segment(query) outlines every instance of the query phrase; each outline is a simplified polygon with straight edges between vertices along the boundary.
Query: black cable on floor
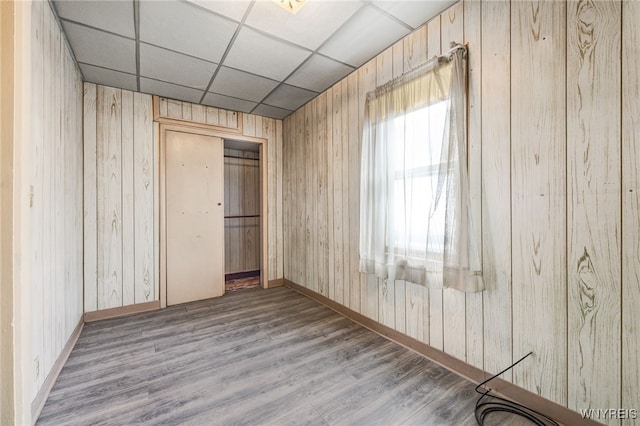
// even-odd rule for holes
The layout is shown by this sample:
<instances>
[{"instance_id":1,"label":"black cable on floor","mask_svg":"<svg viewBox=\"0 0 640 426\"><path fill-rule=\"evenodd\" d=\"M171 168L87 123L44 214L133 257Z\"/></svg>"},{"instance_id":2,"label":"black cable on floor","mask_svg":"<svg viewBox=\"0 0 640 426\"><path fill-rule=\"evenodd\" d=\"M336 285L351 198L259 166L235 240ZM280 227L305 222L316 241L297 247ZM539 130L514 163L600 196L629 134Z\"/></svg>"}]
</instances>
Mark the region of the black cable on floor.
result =
<instances>
[{"instance_id":1,"label":"black cable on floor","mask_svg":"<svg viewBox=\"0 0 640 426\"><path fill-rule=\"evenodd\" d=\"M483 426L486 416L492 413L499 412L510 413L529 420L534 424L540 426L560 426L557 422L543 414L518 403L491 394L492 388L483 389L484 385L514 367L532 354L532 351L507 368L479 384L475 387L476 392L481 395L475 405L475 417L478 425Z\"/></svg>"}]
</instances>

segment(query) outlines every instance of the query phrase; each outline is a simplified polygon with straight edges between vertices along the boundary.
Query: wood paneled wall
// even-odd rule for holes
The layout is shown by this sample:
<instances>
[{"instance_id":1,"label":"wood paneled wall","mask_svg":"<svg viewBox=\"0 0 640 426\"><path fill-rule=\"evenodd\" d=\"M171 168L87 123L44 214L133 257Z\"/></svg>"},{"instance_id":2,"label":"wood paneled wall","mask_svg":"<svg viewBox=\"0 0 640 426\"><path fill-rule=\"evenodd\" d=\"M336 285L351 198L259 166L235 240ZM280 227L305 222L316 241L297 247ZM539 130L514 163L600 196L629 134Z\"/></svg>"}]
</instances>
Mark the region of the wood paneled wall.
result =
<instances>
[{"instance_id":1,"label":"wood paneled wall","mask_svg":"<svg viewBox=\"0 0 640 426\"><path fill-rule=\"evenodd\" d=\"M84 169L85 283L84 300L85 312L89 312L158 300L158 246L157 197L158 179L157 144L154 139L154 129L151 96L89 83L84 83Z\"/></svg>"},{"instance_id":2,"label":"wood paneled wall","mask_svg":"<svg viewBox=\"0 0 640 426\"><path fill-rule=\"evenodd\" d=\"M636 312L640 309L640 216L638 136L640 132L640 28L640 1L553 2L509 1L462 1L385 51L284 120L283 150L285 277L369 317L484 370L495 373L532 350L534 355L505 376L507 380L575 411L586 408L634 408L640 406L640 369L637 362L640 336ZM358 241L360 136L365 93L447 48L451 40L469 43L469 86L468 137L472 203L482 229L485 292L467 295L453 290L426 289L404 281L384 282L358 273Z\"/></svg>"},{"instance_id":3,"label":"wood paneled wall","mask_svg":"<svg viewBox=\"0 0 640 426\"><path fill-rule=\"evenodd\" d=\"M31 196L30 209L31 257L28 261L31 269L31 309L32 351L34 370L32 393L34 398L82 317L83 276L82 272L83 246L82 195L83 182L82 169L82 84L80 76L49 5L45 2L33 2L31 6L32 16L31 85Z\"/></svg>"},{"instance_id":4,"label":"wood paneled wall","mask_svg":"<svg viewBox=\"0 0 640 426\"><path fill-rule=\"evenodd\" d=\"M85 313L159 300L159 227L158 222L159 172L158 153L159 133L153 119L152 96L89 83L84 83L84 226L85 230L84 267L85 288L84 295ZM281 179L282 121L242 113L242 122L239 113L169 100L160 102L161 113L167 117L202 122L224 127L237 128L241 125L244 135L267 139L269 208L268 222L269 242L269 280L283 278L282 235L282 186Z\"/></svg>"},{"instance_id":5,"label":"wood paneled wall","mask_svg":"<svg viewBox=\"0 0 640 426\"><path fill-rule=\"evenodd\" d=\"M260 266L260 198L260 170L257 152L225 149L224 169L225 213L225 274L259 270Z\"/></svg>"}]
</instances>

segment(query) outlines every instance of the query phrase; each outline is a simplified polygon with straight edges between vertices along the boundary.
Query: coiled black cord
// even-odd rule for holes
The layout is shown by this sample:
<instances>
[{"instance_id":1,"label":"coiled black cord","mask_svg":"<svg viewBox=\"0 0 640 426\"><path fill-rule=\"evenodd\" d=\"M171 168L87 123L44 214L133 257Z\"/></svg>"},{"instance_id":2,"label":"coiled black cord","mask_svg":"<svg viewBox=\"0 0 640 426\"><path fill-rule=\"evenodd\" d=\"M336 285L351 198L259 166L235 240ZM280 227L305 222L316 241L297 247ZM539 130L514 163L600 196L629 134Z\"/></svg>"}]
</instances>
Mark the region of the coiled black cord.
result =
<instances>
[{"instance_id":1,"label":"coiled black cord","mask_svg":"<svg viewBox=\"0 0 640 426\"><path fill-rule=\"evenodd\" d=\"M557 422L543 414L518 403L491 394L492 388L481 389L487 383L514 367L532 354L530 351L529 353L502 371L494 375L476 386L475 391L481 395L475 405L475 417L478 425L483 426L486 416L495 412L501 412L510 413L527 419L537 426L560 426Z\"/></svg>"}]
</instances>

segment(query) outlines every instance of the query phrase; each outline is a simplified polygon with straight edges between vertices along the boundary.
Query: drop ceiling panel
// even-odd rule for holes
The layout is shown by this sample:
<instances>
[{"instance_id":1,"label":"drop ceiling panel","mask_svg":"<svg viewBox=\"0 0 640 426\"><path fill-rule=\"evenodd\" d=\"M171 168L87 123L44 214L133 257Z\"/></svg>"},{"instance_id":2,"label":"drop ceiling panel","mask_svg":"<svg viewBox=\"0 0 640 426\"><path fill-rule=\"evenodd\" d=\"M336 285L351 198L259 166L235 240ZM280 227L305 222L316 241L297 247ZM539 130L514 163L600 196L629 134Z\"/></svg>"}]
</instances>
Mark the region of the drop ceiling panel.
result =
<instances>
[{"instance_id":1,"label":"drop ceiling panel","mask_svg":"<svg viewBox=\"0 0 640 426\"><path fill-rule=\"evenodd\" d=\"M201 97L204 92L202 91L186 87L141 77L140 80L140 87L142 92L145 93L157 95L174 99L195 103L199 103Z\"/></svg>"},{"instance_id":2,"label":"drop ceiling panel","mask_svg":"<svg viewBox=\"0 0 640 426\"><path fill-rule=\"evenodd\" d=\"M140 43L140 72L142 76L186 86L202 90L205 90L218 64L216 64L192 57L173 52L168 50Z\"/></svg>"},{"instance_id":3,"label":"drop ceiling panel","mask_svg":"<svg viewBox=\"0 0 640 426\"><path fill-rule=\"evenodd\" d=\"M94 1L90 2L61 0L55 2L55 6L59 16L64 19L70 20L125 36L135 38L134 18L133 9L133 2L117 1Z\"/></svg>"},{"instance_id":4,"label":"drop ceiling panel","mask_svg":"<svg viewBox=\"0 0 640 426\"><path fill-rule=\"evenodd\" d=\"M221 15L225 16L234 20L240 22L246 11L251 1L247 0L232 0L234 1L226 0L187 0L202 7Z\"/></svg>"},{"instance_id":5,"label":"drop ceiling panel","mask_svg":"<svg viewBox=\"0 0 640 426\"><path fill-rule=\"evenodd\" d=\"M294 16L270 0L52 0L60 16L63 29L87 81L132 90L137 89L138 81L142 92L198 103L202 100L209 105L278 118L285 117L405 35L453 4L454 0L311 0ZM202 95L215 75L205 101ZM137 23L134 11L139 5Z\"/></svg>"},{"instance_id":6,"label":"drop ceiling panel","mask_svg":"<svg viewBox=\"0 0 640 426\"><path fill-rule=\"evenodd\" d=\"M203 9L191 3L171 1L141 1L140 6L140 39L143 41L210 61L218 63L226 49L238 25L227 19Z\"/></svg>"},{"instance_id":7,"label":"drop ceiling panel","mask_svg":"<svg viewBox=\"0 0 640 426\"><path fill-rule=\"evenodd\" d=\"M318 93L284 84L282 84L262 102L268 105L290 110L294 111L307 102L315 97Z\"/></svg>"},{"instance_id":8,"label":"drop ceiling panel","mask_svg":"<svg viewBox=\"0 0 640 426\"><path fill-rule=\"evenodd\" d=\"M319 92L323 91L354 70L354 68L317 54L315 54L304 63L300 68L296 70L294 74L285 81L289 84Z\"/></svg>"},{"instance_id":9,"label":"drop ceiling panel","mask_svg":"<svg viewBox=\"0 0 640 426\"><path fill-rule=\"evenodd\" d=\"M279 82L241 71L225 67L221 67L210 90L212 92L258 102L262 100L266 96L279 84Z\"/></svg>"},{"instance_id":10,"label":"drop ceiling panel","mask_svg":"<svg viewBox=\"0 0 640 426\"><path fill-rule=\"evenodd\" d=\"M317 49L323 42L363 5L360 1L325 1L308 1L297 14L293 15L283 8L271 1L258 1L253 7L245 23L250 26L307 48L313 50Z\"/></svg>"},{"instance_id":11,"label":"drop ceiling panel","mask_svg":"<svg viewBox=\"0 0 640 426\"><path fill-rule=\"evenodd\" d=\"M63 27L78 62L90 64L125 72L136 73L135 48L135 41L98 30L80 25L67 21L63 21Z\"/></svg>"},{"instance_id":12,"label":"drop ceiling panel","mask_svg":"<svg viewBox=\"0 0 640 426\"><path fill-rule=\"evenodd\" d=\"M293 111L288 110L267 105L263 104L259 104L252 112L254 114L279 119L283 119L290 115Z\"/></svg>"},{"instance_id":13,"label":"drop ceiling panel","mask_svg":"<svg viewBox=\"0 0 640 426\"><path fill-rule=\"evenodd\" d=\"M223 64L238 69L239 69L280 81L284 79L312 53L302 48L294 46L259 33L244 26L240 32Z\"/></svg>"},{"instance_id":14,"label":"drop ceiling panel","mask_svg":"<svg viewBox=\"0 0 640 426\"><path fill-rule=\"evenodd\" d=\"M203 103L207 105L231 110L249 113L258 103L212 93L207 93L204 99Z\"/></svg>"},{"instance_id":15,"label":"drop ceiling panel","mask_svg":"<svg viewBox=\"0 0 640 426\"><path fill-rule=\"evenodd\" d=\"M409 29L391 18L371 7L366 7L359 10L357 14L342 27L320 48L319 52L353 66L358 67L401 38L409 33Z\"/></svg>"},{"instance_id":16,"label":"drop ceiling panel","mask_svg":"<svg viewBox=\"0 0 640 426\"><path fill-rule=\"evenodd\" d=\"M433 17L437 15L458 1L459 0L433 0L427 1L385 0L381 1L375 0L372 3L411 26L411 27L416 28L420 26Z\"/></svg>"},{"instance_id":17,"label":"drop ceiling panel","mask_svg":"<svg viewBox=\"0 0 640 426\"><path fill-rule=\"evenodd\" d=\"M136 75L121 72L80 63L79 65L86 81L133 91L137 91L137 80Z\"/></svg>"}]
</instances>

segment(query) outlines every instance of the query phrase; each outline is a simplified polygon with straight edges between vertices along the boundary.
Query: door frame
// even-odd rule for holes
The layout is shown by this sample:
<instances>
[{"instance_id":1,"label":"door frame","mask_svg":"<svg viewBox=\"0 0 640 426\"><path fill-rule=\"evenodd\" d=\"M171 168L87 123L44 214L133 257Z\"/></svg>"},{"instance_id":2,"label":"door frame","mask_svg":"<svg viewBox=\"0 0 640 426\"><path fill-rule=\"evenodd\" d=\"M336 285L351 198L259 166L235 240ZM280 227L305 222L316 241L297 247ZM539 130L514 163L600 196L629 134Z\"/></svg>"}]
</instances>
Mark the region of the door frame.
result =
<instances>
[{"instance_id":1,"label":"door frame","mask_svg":"<svg viewBox=\"0 0 640 426\"><path fill-rule=\"evenodd\" d=\"M167 305L167 279L166 200L166 133L170 131L216 137L229 140L233 140L258 144L259 152L260 184L260 273L260 285L264 288L268 288L268 216L268 190L267 139L247 136L232 132L226 132L217 128L206 128L199 124L195 126L183 124L156 122L159 136L159 225L159 291L160 307L164 309Z\"/></svg>"}]
</instances>

